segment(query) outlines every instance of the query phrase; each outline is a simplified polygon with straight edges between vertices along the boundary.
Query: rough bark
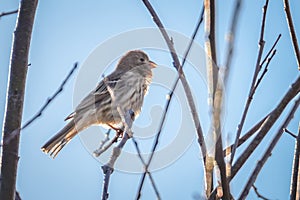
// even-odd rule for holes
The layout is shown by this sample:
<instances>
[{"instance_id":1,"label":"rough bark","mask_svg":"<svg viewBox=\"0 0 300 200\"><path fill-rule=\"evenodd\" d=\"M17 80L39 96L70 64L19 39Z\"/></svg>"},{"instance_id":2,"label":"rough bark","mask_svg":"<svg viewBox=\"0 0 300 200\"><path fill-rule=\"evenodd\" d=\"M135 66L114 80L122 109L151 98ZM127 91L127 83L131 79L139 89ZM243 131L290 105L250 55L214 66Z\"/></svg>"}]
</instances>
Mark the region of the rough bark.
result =
<instances>
[{"instance_id":1,"label":"rough bark","mask_svg":"<svg viewBox=\"0 0 300 200\"><path fill-rule=\"evenodd\" d=\"M34 21L35 11L37 6L38 0L22 0L20 3L20 7L17 20L16 27L14 34L12 50L9 71L9 80L7 93L5 115L3 129L2 141L5 141L8 136L13 132L19 132L21 124L25 89L26 78L28 65L28 59L31 36ZM19 158L18 154L19 148L19 133L9 143L3 144L2 149L1 181L0 195L0 199L11 200L15 199L15 192L18 162Z\"/></svg>"}]
</instances>

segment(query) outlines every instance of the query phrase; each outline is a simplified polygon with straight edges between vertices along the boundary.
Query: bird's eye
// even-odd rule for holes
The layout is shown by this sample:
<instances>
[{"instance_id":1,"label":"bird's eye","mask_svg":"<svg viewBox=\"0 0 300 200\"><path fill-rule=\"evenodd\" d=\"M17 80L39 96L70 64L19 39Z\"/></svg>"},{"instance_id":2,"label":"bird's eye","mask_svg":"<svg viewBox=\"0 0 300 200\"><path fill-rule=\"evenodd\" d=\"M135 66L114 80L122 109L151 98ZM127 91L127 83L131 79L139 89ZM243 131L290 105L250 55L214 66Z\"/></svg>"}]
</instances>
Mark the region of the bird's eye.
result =
<instances>
[{"instance_id":1,"label":"bird's eye","mask_svg":"<svg viewBox=\"0 0 300 200\"><path fill-rule=\"evenodd\" d=\"M146 60L144 58L140 58L140 61L143 62Z\"/></svg>"}]
</instances>

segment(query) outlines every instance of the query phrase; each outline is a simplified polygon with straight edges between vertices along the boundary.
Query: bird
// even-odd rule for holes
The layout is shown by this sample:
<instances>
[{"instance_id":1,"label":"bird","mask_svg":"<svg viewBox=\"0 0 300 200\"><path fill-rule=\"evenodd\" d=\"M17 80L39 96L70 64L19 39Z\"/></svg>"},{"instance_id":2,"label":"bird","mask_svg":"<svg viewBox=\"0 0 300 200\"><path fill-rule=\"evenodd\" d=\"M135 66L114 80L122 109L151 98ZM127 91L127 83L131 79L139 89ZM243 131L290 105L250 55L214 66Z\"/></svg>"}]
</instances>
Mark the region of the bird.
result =
<instances>
[{"instance_id":1,"label":"bird","mask_svg":"<svg viewBox=\"0 0 300 200\"><path fill-rule=\"evenodd\" d=\"M93 90L84 98L80 102L72 113L66 117L65 121L69 121L62 129L45 143L41 148L44 153L49 154L54 159L61 150L72 138L85 129L93 125L99 125L109 129L120 130L123 126L122 118L118 110L119 107L125 112L130 111L135 118L140 114L144 99L144 97L148 92L149 87L152 80L152 70L157 67L157 64L149 59L148 55L143 50L131 50L121 57L113 72L100 81L94 90Z\"/></svg>"}]
</instances>

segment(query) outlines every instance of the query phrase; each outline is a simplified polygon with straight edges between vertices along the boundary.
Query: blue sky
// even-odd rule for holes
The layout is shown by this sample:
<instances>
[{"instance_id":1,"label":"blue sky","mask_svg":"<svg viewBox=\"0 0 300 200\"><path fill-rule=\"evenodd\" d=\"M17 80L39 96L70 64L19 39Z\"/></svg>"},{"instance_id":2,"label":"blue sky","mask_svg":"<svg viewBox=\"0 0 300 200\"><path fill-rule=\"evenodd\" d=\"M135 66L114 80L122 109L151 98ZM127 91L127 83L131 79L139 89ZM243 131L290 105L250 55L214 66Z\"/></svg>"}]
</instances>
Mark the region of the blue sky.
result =
<instances>
[{"instance_id":1,"label":"blue sky","mask_svg":"<svg viewBox=\"0 0 300 200\"><path fill-rule=\"evenodd\" d=\"M40 151L40 147L65 124L64 119L73 109L73 102L79 75L90 54L99 46L122 33L138 29L156 27L141 1L90 1L68 0L63 1L53 0L51 1L39 1L34 27L29 61L31 65L28 70L23 120L24 123L39 110L49 96L54 93L75 62L79 62L81 67L65 86L64 90L47 109L40 118L23 131L21 138L17 188L23 199L100 199L102 187L102 177L101 164L89 154L79 137L74 138L62 151L54 161ZM269 71L255 95L244 129L245 131L275 107L290 85L299 74L286 23L282 1L270 1L268 10L265 37L265 52L271 47L280 32L282 37L277 46L277 53L271 62ZM233 141L235 131L241 115L248 92L257 56L259 32L264 1L252 1L248 0L244 2L240 16L235 51L228 88L226 88L226 111L223 130L228 136L228 141ZM194 140L176 161L161 169L152 173L163 199L193 199L194 194L202 194L204 186L203 171L198 143ZM272 154L255 183L261 193L271 199L288 199L289 187L294 145L294 139L284 134ZM188 37L192 34L202 6L202 1L189 0L184 2L176 0L171 4L166 1L150 1L166 27ZM0 121L4 121L5 95L12 37L15 25L16 15L11 15L0 19L0 92ZM141 174L115 171L112 176L109 191L111 199L134 199ZM228 29L232 10L233 1L217 1L217 53L218 64L224 64L225 46L225 34ZM239 194L252 169L284 118L282 116L271 130L257 150L232 182L231 186L234 197ZM201 80L194 76L193 70L186 68L186 73L197 101L197 106L204 131L207 132L209 126L205 92L203 92L205 77ZM137 122L143 125L151 123L146 109L153 104L163 105L167 89L153 87L146 98L144 109L146 114L140 116ZM161 139L159 149L163 149L175 136L172 129L182 118L177 118L176 101L171 108L168 120ZM150 58L166 69L170 67L170 77L172 81L172 61L168 53L145 48ZM298 40L300 25L299 2L291 1L291 7ZM0 6L0 12L17 9L19 2L14 0L3 0ZM155 195L147 177L141 199L154 199ZM298 126L300 112L298 111L288 128L296 134ZM148 152L153 136L140 141L143 151ZM121 47L133 41L124 41L124 44L109 46L109 52L119 52ZM200 47L204 45L203 24L196 40ZM139 40L152 40L151 36L140 35ZM88 78L86 84L93 88L96 83ZM126 146L128 152L134 147L130 140ZM258 199L252 190L249 195L249 199ZM283 115L287 113L292 104L289 104ZM101 66L107 68L106 75L112 66ZM180 43L174 39L175 47ZM102 76L95 74L99 81ZM155 133L156 127L149 131ZM113 66L116 60L111 60Z\"/></svg>"}]
</instances>

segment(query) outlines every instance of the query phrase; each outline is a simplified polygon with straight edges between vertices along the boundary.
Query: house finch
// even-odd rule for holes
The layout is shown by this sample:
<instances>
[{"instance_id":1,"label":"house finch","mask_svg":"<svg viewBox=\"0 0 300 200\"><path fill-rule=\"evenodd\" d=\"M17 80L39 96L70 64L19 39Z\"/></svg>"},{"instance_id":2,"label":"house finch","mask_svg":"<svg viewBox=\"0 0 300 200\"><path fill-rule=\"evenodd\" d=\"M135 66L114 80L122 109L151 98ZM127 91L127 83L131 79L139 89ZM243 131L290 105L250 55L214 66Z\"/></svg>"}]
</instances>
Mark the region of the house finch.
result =
<instances>
[{"instance_id":1,"label":"house finch","mask_svg":"<svg viewBox=\"0 0 300 200\"><path fill-rule=\"evenodd\" d=\"M122 120L118 108L122 109L124 111L133 111L135 118L140 113L144 98L152 79L152 69L157 66L154 62L150 61L147 55L143 51L137 50L130 51L123 56L118 63L114 71L100 82L95 89L82 100L76 108L74 112L69 115L65 120L70 120L68 124L55 135L41 148L43 152L48 153L54 158L55 158L62 148L76 135L81 131L92 125L101 125L107 128L112 128L116 130L120 129L123 125Z\"/></svg>"}]
</instances>

